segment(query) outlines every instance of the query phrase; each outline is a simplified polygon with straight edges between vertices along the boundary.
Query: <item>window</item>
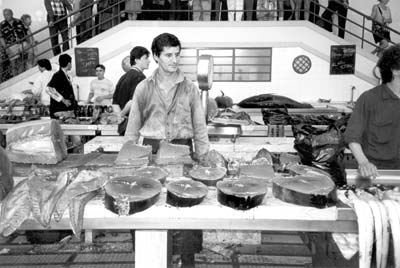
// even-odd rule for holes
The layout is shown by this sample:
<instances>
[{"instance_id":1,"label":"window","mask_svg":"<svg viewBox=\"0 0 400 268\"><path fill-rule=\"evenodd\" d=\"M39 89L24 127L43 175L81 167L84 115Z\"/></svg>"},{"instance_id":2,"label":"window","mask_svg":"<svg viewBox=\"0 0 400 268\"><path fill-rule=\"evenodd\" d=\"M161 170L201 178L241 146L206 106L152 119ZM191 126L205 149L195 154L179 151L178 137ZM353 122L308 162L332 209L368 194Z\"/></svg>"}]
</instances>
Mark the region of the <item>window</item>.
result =
<instances>
[{"instance_id":1,"label":"window","mask_svg":"<svg viewBox=\"0 0 400 268\"><path fill-rule=\"evenodd\" d=\"M272 48L182 48L180 67L187 77L194 81L197 81L197 65L198 57L205 54L212 55L214 59L214 72L213 81L224 82L271 82L271 68Z\"/></svg>"}]
</instances>

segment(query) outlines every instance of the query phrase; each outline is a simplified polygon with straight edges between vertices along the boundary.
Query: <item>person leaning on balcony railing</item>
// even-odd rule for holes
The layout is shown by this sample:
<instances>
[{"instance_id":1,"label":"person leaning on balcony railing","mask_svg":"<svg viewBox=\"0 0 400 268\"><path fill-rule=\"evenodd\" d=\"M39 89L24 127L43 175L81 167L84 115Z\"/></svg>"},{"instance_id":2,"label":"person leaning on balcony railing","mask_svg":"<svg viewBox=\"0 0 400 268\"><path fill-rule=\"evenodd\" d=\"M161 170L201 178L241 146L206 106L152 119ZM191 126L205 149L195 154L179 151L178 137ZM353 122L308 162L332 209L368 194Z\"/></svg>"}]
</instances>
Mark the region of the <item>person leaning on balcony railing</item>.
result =
<instances>
[{"instance_id":1,"label":"person leaning on balcony railing","mask_svg":"<svg viewBox=\"0 0 400 268\"><path fill-rule=\"evenodd\" d=\"M92 36L92 18L93 12L92 12L94 0L73 0L73 13L78 12L74 16L70 27L76 26L76 37L77 45L91 38Z\"/></svg>"},{"instance_id":2,"label":"person leaning on balcony railing","mask_svg":"<svg viewBox=\"0 0 400 268\"><path fill-rule=\"evenodd\" d=\"M390 43L387 42L391 40L390 35L390 31L386 26L392 22L391 11L389 6L387 6L389 0L378 0L378 4L373 5L371 14L372 24L372 31L375 43L380 45L370 53L375 54L379 57L382 55L383 50L387 48Z\"/></svg>"},{"instance_id":3,"label":"person leaning on balcony railing","mask_svg":"<svg viewBox=\"0 0 400 268\"><path fill-rule=\"evenodd\" d=\"M211 0L193 0L193 21L210 21L211 19L211 12L208 10L211 10Z\"/></svg>"},{"instance_id":4,"label":"person leaning on balcony railing","mask_svg":"<svg viewBox=\"0 0 400 268\"><path fill-rule=\"evenodd\" d=\"M6 49L5 52L10 62L11 72L13 76L17 75L23 71L23 64L18 64L18 60L20 59L22 55L29 46L25 38L27 37L27 33L22 21L13 17L13 13L11 9L3 9L4 20L0 24L0 42L2 47Z\"/></svg>"},{"instance_id":5,"label":"person leaning on balcony railing","mask_svg":"<svg viewBox=\"0 0 400 268\"><path fill-rule=\"evenodd\" d=\"M228 16L228 20L231 21L240 21L242 20L244 5L244 0L227 0ZM235 11L236 10L238 11Z\"/></svg>"},{"instance_id":6,"label":"person leaning on balcony railing","mask_svg":"<svg viewBox=\"0 0 400 268\"><path fill-rule=\"evenodd\" d=\"M142 13L141 12L142 6L142 1L140 0L126 0L125 3L125 13L126 13L129 20L137 20L138 14Z\"/></svg>"},{"instance_id":7,"label":"person leaning on balcony railing","mask_svg":"<svg viewBox=\"0 0 400 268\"><path fill-rule=\"evenodd\" d=\"M68 29L68 25L67 12L72 10L72 6L68 0L44 0L45 6L47 13L47 19L49 26L49 30L51 43L54 56L55 56L61 53L61 49L59 45L58 35L60 34L62 38L63 43L62 44L63 51L69 50Z\"/></svg>"},{"instance_id":8,"label":"person leaning on balcony railing","mask_svg":"<svg viewBox=\"0 0 400 268\"><path fill-rule=\"evenodd\" d=\"M277 0L258 0L257 3L257 20L262 21L274 21L278 20L278 2ZM279 2L284 3L280 1L279 1Z\"/></svg>"},{"instance_id":9,"label":"person leaning on balcony railing","mask_svg":"<svg viewBox=\"0 0 400 268\"><path fill-rule=\"evenodd\" d=\"M189 11L189 1L187 0L170 0L170 10L171 10L169 19L172 20L189 20L190 16Z\"/></svg>"},{"instance_id":10,"label":"person leaning on balcony railing","mask_svg":"<svg viewBox=\"0 0 400 268\"><path fill-rule=\"evenodd\" d=\"M349 6L349 0L329 0L328 5L326 9L323 13L322 16L324 27L328 31L332 32L332 28L333 16L336 12L338 16L338 36L344 39L345 33L345 28L348 8Z\"/></svg>"},{"instance_id":11,"label":"person leaning on balcony railing","mask_svg":"<svg viewBox=\"0 0 400 268\"><path fill-rule=\"evenodd\" d=\"M26 41L28 44L28 48L27 46L26 51L27 57L25 63L25 69L27 70L33 67L35 58L34 54L34 48L37 43L34 38L30 27L32 23L31 16L28 14L23 14L21 17L21 21L22 21L25 27L27 33L27 37Z\"/></svg>"}]
</instances>

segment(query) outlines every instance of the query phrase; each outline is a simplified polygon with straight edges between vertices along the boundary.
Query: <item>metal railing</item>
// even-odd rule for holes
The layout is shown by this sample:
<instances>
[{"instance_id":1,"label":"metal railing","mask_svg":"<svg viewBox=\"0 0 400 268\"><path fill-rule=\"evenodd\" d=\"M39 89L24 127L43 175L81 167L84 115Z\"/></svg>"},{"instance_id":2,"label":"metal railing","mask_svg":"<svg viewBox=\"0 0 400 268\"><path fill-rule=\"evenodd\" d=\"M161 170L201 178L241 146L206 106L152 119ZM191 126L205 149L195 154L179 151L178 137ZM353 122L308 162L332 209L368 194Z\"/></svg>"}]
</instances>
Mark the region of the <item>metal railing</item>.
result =
<instances>
[{"instance_id":1,"label":"metal railing","mask_svg":"<svg viewBox=\"0 0 400 268\"><path fill-rule=\"evenodd\" d=\"M67 27L63 29L65 38L62 41L59 45L55 45L55 38L63 34L62 32L58 32L51 35L26 47L27 41L45 31L50 31L51 27L50 25L41 28L19 40L20 50L15 54L9 54L0 63L0 82L4 81L21 72L26 70L30 67L28 56L30 52L49 41L53 45L49 48L45 49L34 55L35 59L44 58L51 50L54 55L61 53L62 47L67 48L73 47L75 41L78 44L118 24L127 19L126 13L123 7L125 0L113 0L111 4L106 6L100 6L101 1L97 1L80 9L70 13L65 17L54 22L53 26L56 25L64 20L68 20ZM373 33L369 25L368 21L373 21L369 16L349 6L346 10L347 16L339 15L336 10L332 10L320 4L314 0L310 0L312 7L308 10L304 10L303 6L300 10L294 10L289 7L283 5L283 0L278 0L274 9L266 10L245 10L239 9L232 10L224 9L223 1L221 0L218 6L211 9L203 10L193 10L192 6L187 6L174 9L161 9L167 6L143 6L141 10L139 19L144 20L164 19L173 20L177 19L182 20L191 20L194 13L208 13L211 20L228 20L228 13L233 12L241 14L253 14L251 18L245 18L248 20L252 20L257 17L255 14L271 14L270 18L283 19L288 19L293 18L296 11L303 13L308 12L310 21L326 29L336 29L347 35L346 39L350 39L364 49L366 44L372 47L377 47L372 38ZM333 21L325 14L330 13L338 15L339 23L342 18L346 24L345 28ZM400 40L400 33L392 28L385 26L395 38ZM17 64L13 64L20 70L10 70L11 59L17 58ZM2 49L8 53L11 47L15 44L11 44ZM95 3L98 9L96 13L91 12ZM72 28L77 27L77 33L73 35ZM87 12L90 16L82 16ZM80 19L75 19L80 15ZM350 11L353 15L349 16ZM392 40L388 43L394 43Z\"/></svg>"}]
</instances>

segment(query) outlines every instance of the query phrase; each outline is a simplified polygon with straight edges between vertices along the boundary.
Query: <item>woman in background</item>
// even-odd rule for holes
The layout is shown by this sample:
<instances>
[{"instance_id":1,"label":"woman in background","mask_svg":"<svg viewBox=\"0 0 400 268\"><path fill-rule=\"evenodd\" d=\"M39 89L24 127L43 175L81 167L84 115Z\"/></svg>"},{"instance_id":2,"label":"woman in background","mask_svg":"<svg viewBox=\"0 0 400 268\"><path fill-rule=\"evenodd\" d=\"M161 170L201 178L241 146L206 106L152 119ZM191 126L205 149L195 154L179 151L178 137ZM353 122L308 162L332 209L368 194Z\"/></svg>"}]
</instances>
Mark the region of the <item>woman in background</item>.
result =
<instances>
[{"instance_id":1,"label":"woman in background","mask_svg":"<svg viewBox=\"0 0 400 268\"><path fill-rule=\"evenodd\" d=\"M384 49L388 47L388 41L390 41L390 31L386 26L392 22L391 13L389 6L387 6L389 0L378 0L378 4L373 5L371 14L372 24L372 30L373 36L375 43L380 45L374 49L371 53L376 55L380 57Z\"/></svg>"}]
</instances>

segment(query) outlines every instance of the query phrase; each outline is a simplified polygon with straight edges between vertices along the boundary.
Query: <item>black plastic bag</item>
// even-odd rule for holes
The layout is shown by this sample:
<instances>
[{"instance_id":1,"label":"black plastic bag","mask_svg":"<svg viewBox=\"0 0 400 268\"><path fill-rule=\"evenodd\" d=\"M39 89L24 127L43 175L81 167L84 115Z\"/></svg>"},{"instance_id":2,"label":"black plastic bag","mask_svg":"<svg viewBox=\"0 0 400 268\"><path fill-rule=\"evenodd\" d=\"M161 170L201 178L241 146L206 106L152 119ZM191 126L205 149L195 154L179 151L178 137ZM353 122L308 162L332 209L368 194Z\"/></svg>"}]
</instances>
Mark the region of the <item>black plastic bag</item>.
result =
<instances>
[{"instance_id":1,"label":"black plastic bag","mask_svg":"<svg viewBox=\"0 0 400 268\"><path fill-rule=\"evenodd\" d=\"M290 117L286 108L277 108L269 109L263 108L261 112L262 112L264 124L266 125L270 124L271 125L286 125L290 124Z\"/></svg>"},{"instance_id":2,"label":"black plastic bag","mask_svg":"<svg viewBox=\"0 0 400 268\"><path fill-rule=\"evenodd\" d=\"M342 129L342 126L335 124L322 129L320 128L315 128L309 125L293 125L292 128L295 138L294 147L297 151L300 157L302 164L319 168L329 173L337 186L341 186L346 184L346 175L343 164L345 145ZM341 120L339 124L343 124Z\"/></svg>"}]
</instances>

